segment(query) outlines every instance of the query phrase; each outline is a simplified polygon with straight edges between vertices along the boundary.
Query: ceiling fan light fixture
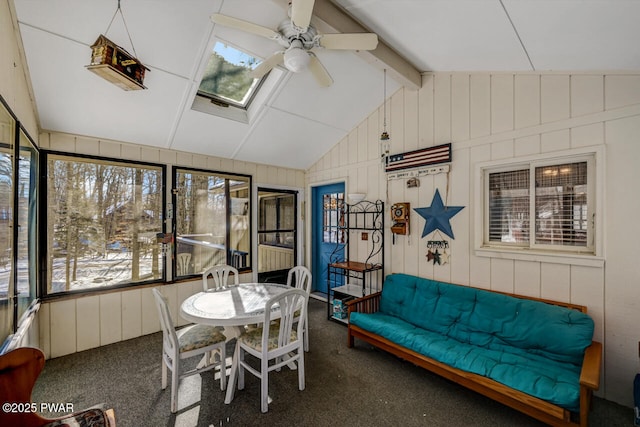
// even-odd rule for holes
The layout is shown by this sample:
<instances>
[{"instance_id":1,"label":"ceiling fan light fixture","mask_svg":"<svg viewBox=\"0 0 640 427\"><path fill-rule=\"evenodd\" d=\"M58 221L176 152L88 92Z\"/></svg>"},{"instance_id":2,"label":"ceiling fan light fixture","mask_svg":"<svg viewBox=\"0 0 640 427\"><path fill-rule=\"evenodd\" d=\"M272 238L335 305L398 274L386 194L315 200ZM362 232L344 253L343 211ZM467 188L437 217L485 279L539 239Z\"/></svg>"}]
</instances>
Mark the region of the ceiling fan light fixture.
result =
<instances>
[{"instance_id":1,"label":"ceiling fan light fixture","mask_svg":"<svg viewBox=\"0 0 640 427\"><path fill-rule=\"evenodd\" d=\"M292 46L291 48L287 49L284 54L284 64L287 69L293 72L300 72L304 70L308 67L310 60L309 55L304 49Z\"/></svg>"}]
</instances>

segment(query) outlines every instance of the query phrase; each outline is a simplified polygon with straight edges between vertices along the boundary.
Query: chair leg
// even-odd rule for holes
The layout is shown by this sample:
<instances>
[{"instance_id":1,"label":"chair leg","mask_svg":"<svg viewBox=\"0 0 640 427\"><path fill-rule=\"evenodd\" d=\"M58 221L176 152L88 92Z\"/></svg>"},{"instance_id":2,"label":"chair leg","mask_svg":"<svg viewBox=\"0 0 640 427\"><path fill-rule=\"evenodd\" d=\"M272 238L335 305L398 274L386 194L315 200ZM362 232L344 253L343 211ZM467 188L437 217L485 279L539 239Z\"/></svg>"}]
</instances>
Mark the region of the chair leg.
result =
<instances>
[{"instance_id":1,"label":"chair leg","mask_svg":"<svg viewBox=\"0 0 640 427\"><path fill-rule=\"evenodd\" d=\"M238 342L236 343L236 347L233 355L233 359L229 381L227 385L227 390L225 398L225 404L230 404L233 400L236 383L239 367L239 354L240 350Z\"/></svg>"},{"instance_id":2,"label":"chair leg","mask_svg":"<svg viewBox=\"0 0 640 427\"><path fill-rule=\"evenodd\" d=\"M223 392L226 388L226 376L227 372L226 363L226 350L224 344L220 349L219 356L220 354L220 383L221 389Z\"/></svg>"},{"instance_id":3,"label":"chair leg","mask_svg":"<svg viewBox=\"0 0 640 427\"><path fill-rule=\"evenodd\" d=\"M167 385L167 366L166 362L163 356L161 364L161 378L162 390L166 389Z\"/></svg>"},{"instance_id":4,"label":"chair leg","mask_svg":"<svg viewBox=\"0 0 640 427\"><path fill-rule=\"evenodd\" d=\"M177 412L177 400L179 380L179 364L178 360L174 360L173 362L171 390L171 412L173 413Z\"/></svg>"},{"instance_id":5,"label":"chair leg","mask_svg":"<svg viewBox=\"0 0 640 427\"><path fill-rule=\"evenodd\" d=\"M261 364L261 412L265 414L268 410L268 358L262 358L260 362Z\"/></svg>"},{"instance_id":6,"label":"chair leg","mask_svg":"<svg viewBox=\"0 0 640 427\"><path fill-rule=\"evenodd\" d=\"M245 357L245 353L243 349L238 345L239 346L235 349L238 353L237 376L238 374L238 390L243 390L244 388L244 368L242 364L244 363Z\"/></svg>"},{"instance_id":7,"label":"chair leg","mask_svg":"<svg viewBox=\"0 0 640 427\"><path fill-rule=\"evenodd\" d=\"M307 352L309 351L309 346L308 327L308 323L306 320L305 323L303 330L304 344L304 351Z\"/></svg>"},{"instance_id":8,"label":"chair leg","mask_svg":"<svg viewBox=\"0 0 640 427\"><path fill-rule=\"evenodd\" d=\"M298 374L299 386L299 390L304 390L305 388L305 382L304 361L304 352L302 346L298 349L298 354L299 356L297 366L298 364Z\"/></svg>"}]
</instances>

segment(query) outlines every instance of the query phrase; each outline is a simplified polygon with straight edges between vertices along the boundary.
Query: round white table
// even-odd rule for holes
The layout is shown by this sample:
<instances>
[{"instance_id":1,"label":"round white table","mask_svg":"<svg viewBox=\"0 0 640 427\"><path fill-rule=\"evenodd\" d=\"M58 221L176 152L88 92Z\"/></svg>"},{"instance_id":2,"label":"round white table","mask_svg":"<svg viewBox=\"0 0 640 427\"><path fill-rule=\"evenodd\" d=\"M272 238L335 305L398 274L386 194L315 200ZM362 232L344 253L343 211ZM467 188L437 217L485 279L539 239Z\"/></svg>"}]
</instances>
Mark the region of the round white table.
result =
<instances>
[{"instance_id":1,"label":"round white table","mask_svg":"<svg viewBox=\"0 0 640 427\"><path fill-rule=\"evenodd\" d=\"M220 326L243 326L249 324L260 323L263 319L266 302L271 298L292 288L286 285L267 283L244 283L239 285L197 293L188 298L182 303L180 311L183 318L192 322Z\"/></svg>"},{"instance_id":2,"label":"round white table","mask_svg":"<svg viewBox=\"0 0 640 427\"><path fill-rule=\"evenodd\" d=\"M244 283L237 285L231 286L220 289L200 292L189 297L181 304L180 313L183 318L192 322L224 327L227 341L240 336L240 328L245 325L264 322L264 312L267 301L274 296L278 295L292 288L282 284L260 283ZM232 370L226 393L225 402L227 405L232 401L234 392L237 372L237 348L233 355ZM272 319L279 317L279 308L270 315Z\"/></svg>"}]
</instances>

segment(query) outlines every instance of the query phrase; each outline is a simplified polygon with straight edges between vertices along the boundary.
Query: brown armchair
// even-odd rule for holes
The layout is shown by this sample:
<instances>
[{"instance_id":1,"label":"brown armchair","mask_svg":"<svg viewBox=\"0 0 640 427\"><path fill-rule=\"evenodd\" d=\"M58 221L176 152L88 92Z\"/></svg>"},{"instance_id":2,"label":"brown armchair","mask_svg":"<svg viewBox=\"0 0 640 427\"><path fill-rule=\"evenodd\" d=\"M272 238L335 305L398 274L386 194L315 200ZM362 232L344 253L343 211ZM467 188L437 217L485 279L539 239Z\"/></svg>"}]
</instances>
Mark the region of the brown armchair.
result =
<instances>
[{"instance_id":1,"label":"brown armchair","mask_svg":"<svg viewBox=\"0 0 640 427\"><path fill-rule=\"evenodd\" d=\"M58 418L44 418L33 409L38 410L37 405L31 405L31 396L34 385L45 364L45 357L40 349L28 347L20 347L0 356L0 403L4 405L0 409L0 425L5 426L37 427L44 426L93 427L110 427L115 426L115 418L113 409L107 409L102 406L97 406L80 411L74 412Z\"/></svg>"}]
</instances>

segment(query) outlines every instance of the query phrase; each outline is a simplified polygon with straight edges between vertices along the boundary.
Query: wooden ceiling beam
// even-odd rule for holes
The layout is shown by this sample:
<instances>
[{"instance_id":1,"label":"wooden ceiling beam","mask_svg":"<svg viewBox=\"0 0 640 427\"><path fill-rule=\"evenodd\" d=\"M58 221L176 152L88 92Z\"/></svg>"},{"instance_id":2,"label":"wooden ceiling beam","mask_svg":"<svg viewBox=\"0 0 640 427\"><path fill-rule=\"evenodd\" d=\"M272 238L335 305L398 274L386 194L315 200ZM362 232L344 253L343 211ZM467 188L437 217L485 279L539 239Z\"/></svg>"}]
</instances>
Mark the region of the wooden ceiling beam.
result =
<instances>
[{"instance_id":1,"label":"wooden ceiling beam","mask_svg":"<svg viewBox=\"0 0 640 427\"><path fill-rule=\"evenodd\" d=\"M412 64L404 58L382 40L379 38L379 42L377 48L371 51L357 51L357 54L368 62L373 64L381 69L386 69L391 77L407 88L416 90L420 89L422 82L422 77L420 71ZM329 0L316 0L314 7L314 15L316 19L314 24L320 32L325 33L332 32L349 33L372 32L349 15L341 8L333 3Z\"/></svg>"}]
</instances>

